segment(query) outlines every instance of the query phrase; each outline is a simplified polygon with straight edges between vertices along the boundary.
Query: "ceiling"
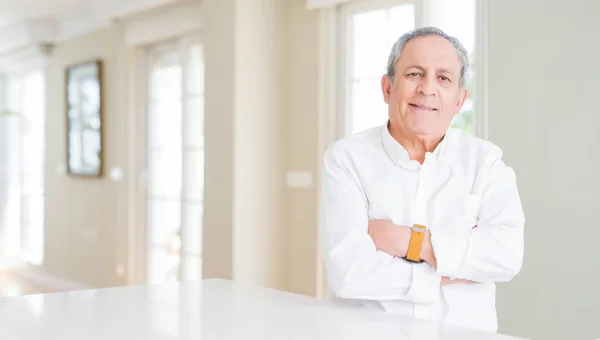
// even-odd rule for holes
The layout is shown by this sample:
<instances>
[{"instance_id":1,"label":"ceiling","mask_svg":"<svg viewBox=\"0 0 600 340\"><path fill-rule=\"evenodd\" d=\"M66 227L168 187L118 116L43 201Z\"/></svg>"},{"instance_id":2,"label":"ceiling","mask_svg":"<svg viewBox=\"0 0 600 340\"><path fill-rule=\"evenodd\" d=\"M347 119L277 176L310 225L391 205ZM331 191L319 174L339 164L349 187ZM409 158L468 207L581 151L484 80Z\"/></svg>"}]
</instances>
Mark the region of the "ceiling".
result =
<instances>
[{"instance_id":1,"label":"ceiling","mask_svg":"<svg viewBox=\"0 0 600 340\"><path fill-rule=\"evenodd\" d=\"M0 0L0 28L21 22L29 19L65 17L86 9L93 5L97 1L91 0Z\"/></svg>"},{"instance_id":2,"label":"ceiling","mask_svg":"<svg viewBox=\"0 0 600 340\"><path fill-rule=\"evenodd\" d=\"M32 43L61 41L105 27L114 19L152 8L157 6L180 1L181 0L0 0L0 53Z\"/></svg>"}]
</instances>

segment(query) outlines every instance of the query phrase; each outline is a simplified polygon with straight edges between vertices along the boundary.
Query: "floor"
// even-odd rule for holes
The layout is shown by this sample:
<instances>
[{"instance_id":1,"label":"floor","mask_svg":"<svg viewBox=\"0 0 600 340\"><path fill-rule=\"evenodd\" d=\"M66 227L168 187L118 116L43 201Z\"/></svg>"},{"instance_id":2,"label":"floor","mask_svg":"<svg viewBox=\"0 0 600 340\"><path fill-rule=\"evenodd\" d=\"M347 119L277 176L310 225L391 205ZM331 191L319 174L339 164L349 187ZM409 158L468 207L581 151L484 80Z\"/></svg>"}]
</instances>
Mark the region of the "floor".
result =
<instances>
[{"instance_id":1,"label":"floor","mask_svg":"<svg viewBox=\"0 0 600 340\"><path fill-rule=\"evenodd\" d=\"M52 291L44 288L28 282L6 270L0 269L0 297L13 296L18 296L31 294L44 293L48 293Z\"/></svg>"}]
</instances>

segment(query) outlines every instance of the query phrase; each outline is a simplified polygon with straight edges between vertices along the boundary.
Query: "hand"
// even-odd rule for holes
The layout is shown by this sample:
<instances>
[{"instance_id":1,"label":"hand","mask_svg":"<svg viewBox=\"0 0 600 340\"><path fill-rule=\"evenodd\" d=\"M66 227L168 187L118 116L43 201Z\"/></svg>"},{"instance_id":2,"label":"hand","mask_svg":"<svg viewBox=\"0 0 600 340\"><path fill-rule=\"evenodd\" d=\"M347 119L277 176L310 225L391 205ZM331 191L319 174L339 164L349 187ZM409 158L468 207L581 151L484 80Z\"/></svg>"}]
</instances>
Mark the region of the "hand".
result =
<instances>
[{"instance_id":1,"label":"hand","mask_svg":"<svg viewBox=\"0 0 600 340\"><path fill-rule=\"evenodd\" d=\"M449 277L443 276L441 280L440 286L444 286L459 283L465 283L470 284L477 283L477 282L469 280L463 279L450 279Z\"/></svg>"},{"instance_id":2,"label":"hand","mask_svg":"<svg viewBox=\"0 0 600 340\"><path fill-rule=\"evenodd\" d=\"M406 256L411 235L412 230L408 227L399 225L395 225L390 222L381 220L369 220L368 232L374 242L377 249L393 256L402 257Z\"/></svg>"}]
</instances>

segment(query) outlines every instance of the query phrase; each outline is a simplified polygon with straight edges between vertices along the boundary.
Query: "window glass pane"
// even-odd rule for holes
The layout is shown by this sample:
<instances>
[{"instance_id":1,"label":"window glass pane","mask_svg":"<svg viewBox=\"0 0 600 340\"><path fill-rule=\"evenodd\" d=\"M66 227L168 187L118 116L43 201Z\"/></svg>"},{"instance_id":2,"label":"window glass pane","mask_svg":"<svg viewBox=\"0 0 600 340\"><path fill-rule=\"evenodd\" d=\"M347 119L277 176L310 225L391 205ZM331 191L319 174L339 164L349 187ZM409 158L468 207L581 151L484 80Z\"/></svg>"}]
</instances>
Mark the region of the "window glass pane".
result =
<instances>
[{"instance_id":1,"label":"window glass pane","mask_svg":"<svg viewBox=\"0 0 600 340\"><path fill-rule=\"evenodd\" d=\"M150 151L148 160L149 166L148 173L149 177L148 190L150 197L160 197L174 199L180 199L182 187L182 151L165 151L159 150L157 151Z\"/></svg>"},{"instance_id":2,"label":"window glass pane","mask_svg":"<svg viewBox=\"0 0 600 340\"><path fill-rule=\"evenodd\" d=\"M21 195L21 221L43 221L44 215L44 197L40 195Z\"/></svg>"},{"instance_id":3,"label":"window glass pane","mask_svg":"<svg viewBox=\"0 0 600 340\"><path fill-rule=\"evenodd\" d=\"M21 79L17 78L8 79L6 89L6 107L8 111L15 113L20 113L21 109L22 99L21 95L22 91L22 83Z\"/></svg>"},{"instance_id":4,"label":"window glass pane","mask_svg":"<svg viewBox=\"0 0 600 340\"><path fill-rule=\"evenodd\" d=\"M202 258L197 256L185 256L183 260L182 280L187 281L197 281L201 280L202 276Z\"/></svg>"},{"instance_id":5,"label":"window glass pane","mask_svg":"<svg viewBox=\"0 0 600 340\"><path fill-rule=\"evenodd\" d=\"M18 117L7 116L2 119L0 127L2 128L0 137L2 137L2 141L5 145L4 150L7 151L0 154L3 164L7 183L18 182L20 175L20 163L21 153L19 152L20 144L19 121Z\"/></svg>"},{"instance_id":6,"label":"window glass pane","mask_svg":"<svg viewBox=\"0 0 600 340\"><path fill-rule=\"evenodd\" d=\"M196 95L204 93L204 67L203 50L201 44L192 44L188 49L188 58L189 71L185 74L187 74L187 90L190 95Z\"/></svg>"},{"instance_id":7,"label":"window glass pane","mask_svg":"<svg viewBox=\"0 0 600 340\"><path fill-rule=\"evenodd\" d=\"M180 255L164 248L153 247L149 249L148 256L148 261L152 265L148 267L147 276L147 280L149 284L161 283L175 281L179 280L179 271Z\"/></svg>"},{"instance_id":8,"label":"window glass pane","mask_svg":"<svg viewBox=\"0 0 600 340\"><path fill-rule=\"evenodd\" d=\"M43 71L37 70L15 77L6 78L5 97L5 105L8 110L18 114L10 128L15 131L6 135L10 138L10 151L16 154L11 156L10 183L7 191L11 195L7 207L7 216L11 221L7 223L6 238L7 244L3 245L14 255L18 255L23 260L40 266L43 262L44 216L44 184L45 118L45 76Z\"/></svg>"},{"instance_id":9,"label":"window glass pane","mask_svg":"<svg viewBox=\"0 0 600 340\"><path fill-rule=\"evenodd\" d=\"M181 202L177 200L150 200L148 206L149 246L169 247L170 249L179 251L180 247L181 208Z\"/></svg>"},{"instance_id":10,"label":"window glass pane","mask_svg":"<svg viewBox=\"0 0 600 340\"><path fill-rule=\"evenodd\" d=\"M24 136L21 140L21 158L22 162L21 173L25 175L33 172L37 172L43 168L44 154L44 149L42 143L36 143L35 138L29 138L29 136Z\"/></svg>"},{"instance_id":11,"label":"window glass pane","mask_svg":"<svg viewBox=\"0 0 600 340\"><path fill-rule=\"evenodd\" d=\"M384 101L380 85L380 79L366 79L368 80L356 81L351 85L349 93L351 97L349 112L349 116L351 120L350 133L356 133L386 123L388 115L387 106Z\"/></svg>"},{"instance_id":12,"label":"window glass pane","mask_svg":"<svg viewBox=\"0 0 600 340\"><path fill-rule=\"evenodd\" d=\"M388 26L388 43L386 47L386 53L388 56L393 45L400 36L416 27L415 18L415 7L411 4L393 7L389 9Z\"/></svg>"},{"instance_id":13,"label":"window glass pane","mask_svg":"<svg viewBox=\"0 0 600 340\"><path fill-rule=\"evenodd\" d=\"M21 219L20 224L21 229L21 233L20 242L21 242L20 249L23 258L25 258L30 249L29 250L30 240L30 222L26 220Z\"/></svg>"},{"instance_id":14,"label":"window glass pane","mask_svg":"<svg viewBox=\"0 0 600 340\"><path fill-rule=\"evenodd\" d=\"M28 262L37 265L41 265L43 262L43 239L44 235L43 226L43 221L39 220L35 221L21 220L21 226L22 230L21 235L21 257Z\"/></svg>"},{"instance_id":15,"label":"window glass pane","mask_svg":"<svg viewBox=\"0 0 600 340\"><path fill-rule=\"evenodd\" d=\"M192 150L185 151L185 167L186 165L185 177L186 199L197 202L201 201L203 197L204 181L204 151L200 149Z\"/></svg>"},{"instance_id":16,"label":"window glass pane","mask_svg":"<svg viewBox=\"0 0 600 340\"><path fill-rule=\"evenodd\" d=\"M84 172L92 174L96 173L100 162L100 145L101 141L100 136L100 131L93 129L83 129L79 131L77 130L71 131L70 137L73 143L69 144L69 153L75 156L70 159L70 166L74 168L81 168ZM84 149L89 150L97 150L93 153L84 151Z\"/></svg>"},{"instance_id":17,"label":"window glass pane","mask_svg":"<svg viewBox=\"0 0 600 340\"><path fill-rule=\"evenodd\" d=\"M148 226L147 282L161 282L183 278L190 279L200 278L201 266L196 262L201 253L202 239L202 231L204 164L204 64L202 46L197 43L187 44L183 40L154 47L150 51L149 74L148 131L147 135L148 159L148 202L147 206ZM193 255L194 259L183 263L182 276L179 275L180 259L182 252L188 256Z\"/></svg>"},{"instance_id":18,"label":"window glass pane","mask_svg":"<svg viewBox=\"0 0 600 340\"><path fill-rule=\"evenodd\" d=\"M187 255L201 256L202 252L202 231L203 207L202 203L185 203L185 228L183 244L184 253Z\"/></svg>"},{"instance_id":19,"label":"window glass pane","mask_svg":"<svg viewBox=\"0 0 600 340\"><path fill-rule=\"evenodd\" d=\"M7 144L5 150L9 152L6 154L5 173L6 184L2 193L5 198L6 206L2 212L3 216L2 244L0 244L0 254L5 257L11 258L19 255L21 248L21 191L22 163L20 150L22 142L21 124L19 116L8 116L3 118L3 141ZM21 100L21 78L7 78L4 88L3 87L5 100L4 105L7 111L18 114L20 110Z\"/></svg>"},{"instance_id":20,"label":"window glass pane","mask_svg":"<svg viewBox=\"0 0 600 340\"><path fill-rule=\"evenodd\" d=\"M180 148L182 143L182 120L182 109L181 100L164 100L166 101L152 102L149 105L149 124L148 145L151 147L166 148Z\"/></svg>"},{"instance_id":21,"label":"window glass pane","mask_svg":"<svg viewBox=\"0 0 600 340\"><path fill-rule=\"evenodd\" d=\"M147 230L148 239L147 268L147 282L152 283L164 282L178 279L181 245L181 230L182 218L181 214L182 172L182 113L182 98L183 74L180 51L173 45L163 45L151 50L149 64L148 127L147 139L148 157L148 175Z\"/></svg>"},{"instance_id":22,"label":"window glass pane","mask_svg":"<svg viewBox=\"0 0 600 340\"><path fill-rule=\"evenodd\" d=\"M186 147L203 148L204 144L204 97L198 96L187 98L186 103L186 120L185 127L186 131L185 138L186 138L185 145Z\"/></svg>"},{"instance_id":23,"label":"window glass pane","mask_svg":"<svg viewBox=\"0 0 600 340\"><path fill-rule=\"evenodd\" d=\"M36 171L21 177L21 193L27 195L36 195L40 196L43 195L44 189L43 181L44 174L43 169L35 169Z\"/></svg>"},{"instance_id":24,"label":"window glass pane","mask_svg":"<svg viewBox=\"0 0 600 340\"><path fill-rule=\"evenodd\" d=\"M182 91L182 68L177 52L157 56L155 60L151 60L152 68L150 72L150 100L153 101L172 100L181 99Z\"/></svg>"},{"instance_id":25,"label":"window glass pane","mask_svg":"<svg viewBox=\"0 0 600 340\"><path fill-rule=\"evenodd\" d=\"M473 113L473 99L467 99L464 104L461 110L459 115L458 115L453 119L452 126L453 127L461 129L469 133L472 133Z\"/></svg>"},{"instance_id":26,"label":"window glass pane","mask_svg":"<svg viewBox=\"0 0 600 340\"><path fill-rule=\"evenodd\" d=\"M36 265L40 265L43 263L44 245L44 220L33 220L30 224L30 229L31 233L29 246L30 248L28 259L29 262Z\"/></svg>"},{"instance_id":27,"label":"window glass pane","mask_svg":"<svg viewBox=\"0 0 600 340\"><path fill-rule=\"evenodd\" d=\"M475 47L475 0L453 0L451 1L437 1L435 5L434 14L431 20L433 24L443 30L448 34L458 38L469 52L473 52Z\"/></svg>"},{"instance_id":28,"label":"window glass pane","mask_svg":"<svg viewBox=\"0 0 600 340\"><path fill-rule=\"evenodd\" d=\"M387 55L387 13L385 9L366 12L354 15L350 21L350 31L353 38L350 42L351 50L351 79L370 77L381 77L385 69L385 62Z\"/></svg>"}]
</instances>

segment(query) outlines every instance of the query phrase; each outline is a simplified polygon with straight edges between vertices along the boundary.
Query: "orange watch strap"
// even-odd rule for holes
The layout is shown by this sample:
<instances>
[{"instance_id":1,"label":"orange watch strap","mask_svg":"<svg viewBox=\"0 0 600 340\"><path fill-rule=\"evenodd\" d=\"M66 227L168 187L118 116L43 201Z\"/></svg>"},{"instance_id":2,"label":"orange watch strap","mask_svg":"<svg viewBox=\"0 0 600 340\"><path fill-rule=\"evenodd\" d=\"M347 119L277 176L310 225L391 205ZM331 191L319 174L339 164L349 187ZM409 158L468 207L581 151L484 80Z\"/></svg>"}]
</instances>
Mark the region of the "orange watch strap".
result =
<instances>
[{"instance_id":1,"label":"orange watch strap","mask_svg":"<svg viewBox=\"0 0 600 340\"><path fill-rule=\"evenodd\" d=\"M417 224L412 226L412 232L410 242L409 240L409 245L406 258L405 259L411 262L423 262L420 257L425 234L427 230L426 226Z\"/></svg>"}]
</instances>

